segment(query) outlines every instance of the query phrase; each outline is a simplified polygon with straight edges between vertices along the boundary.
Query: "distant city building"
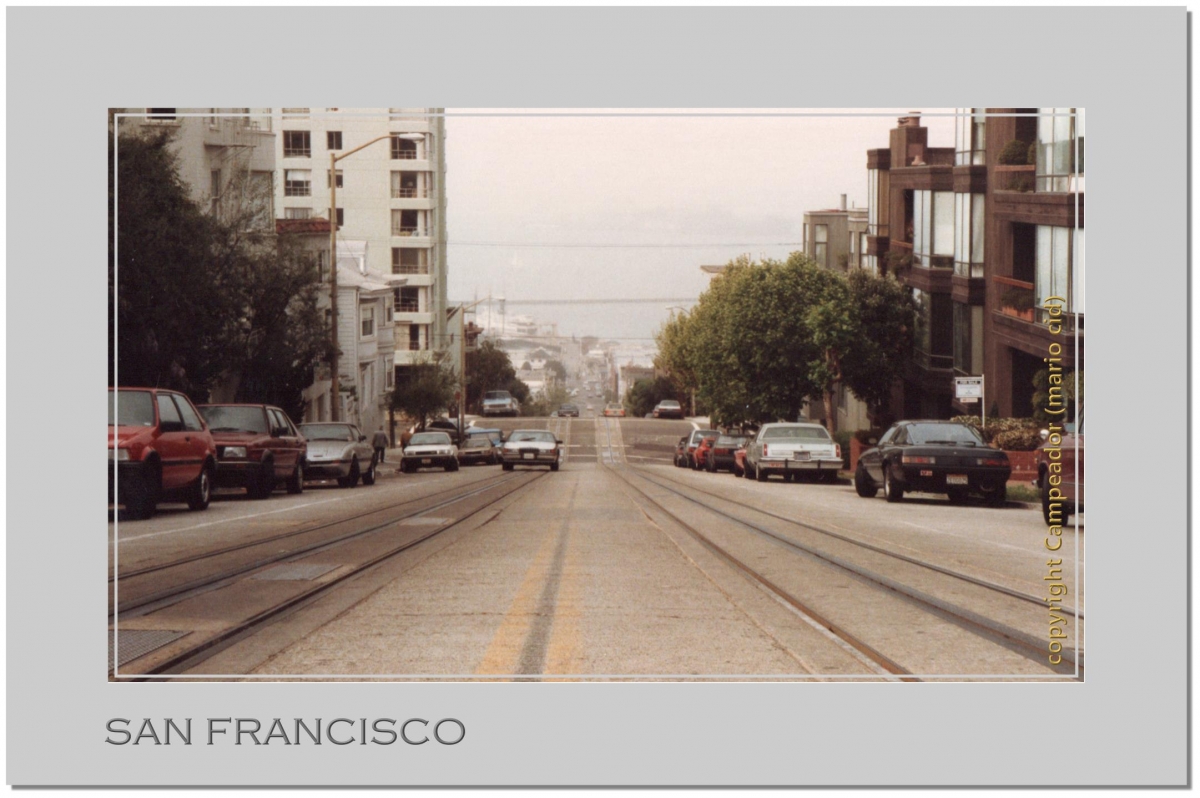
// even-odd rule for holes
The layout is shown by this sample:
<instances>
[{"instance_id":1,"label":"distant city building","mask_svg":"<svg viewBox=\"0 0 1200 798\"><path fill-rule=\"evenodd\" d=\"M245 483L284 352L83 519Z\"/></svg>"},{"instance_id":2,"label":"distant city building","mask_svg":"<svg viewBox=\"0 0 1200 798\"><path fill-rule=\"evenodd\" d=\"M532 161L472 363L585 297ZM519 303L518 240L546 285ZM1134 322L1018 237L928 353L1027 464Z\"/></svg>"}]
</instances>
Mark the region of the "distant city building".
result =
<instances>
[{"instance_id":1,"label":"distant city building","mask_svg":"<svg viewBox=\"0 0 1200 798\"><path fill-rule=\"evenodd\" d=\"M846 208L846 195L842 193L839 208L805 212L803 216L804 253L823 267L844 272L852 268L861 268L867 228L867 208Z\"/></svg>"}]
</instances>

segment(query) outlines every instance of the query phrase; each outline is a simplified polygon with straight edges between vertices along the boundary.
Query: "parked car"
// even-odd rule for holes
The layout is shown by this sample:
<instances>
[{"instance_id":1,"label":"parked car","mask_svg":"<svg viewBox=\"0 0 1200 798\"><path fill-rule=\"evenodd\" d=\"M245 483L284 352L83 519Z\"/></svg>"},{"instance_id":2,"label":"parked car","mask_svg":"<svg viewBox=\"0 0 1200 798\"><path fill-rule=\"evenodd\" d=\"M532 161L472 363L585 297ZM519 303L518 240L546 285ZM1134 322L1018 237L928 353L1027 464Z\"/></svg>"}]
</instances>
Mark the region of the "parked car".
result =
<instances>
[{"instance_id":1,"label":"parked car","mask_svg":"<svg viewBox=\"0 0 1200 798\"><path fill-rule=\"evenodd\" d=\"M1043 431L1043 443L1037 452L1038 473L1037 482L1041 497L1044 518L1046 525L1061 525L1067 522L1071 514L1084 509L1084 441L1083 420L1082 414L1075 425L1067 424L1057 443L1047 430ZM1059 476L1061 480L1058 484L1052 484L1052 476ZM1059 505L1059 512L1055 514L1053 504ZM1061 464L1056 472L1052 466L1056 463ZM1052 488L1058 488L1058 493L1052 496Z\"/></svg>"},{"instance_id":2,"label":"parked car","mask_svg":"<svg viewBox=\"0 0 1200 798\"><path fill-rule=\"evenodd\" d=\"M415 433L403 449L403 456L400 467L401 471L407 473L413 472L421 468L440 467L447 471L457 471L459 466L458 459L458 450L448 432L438 430Z\"/></svg>"},{"instance_id":3,"label":"parked car","mask_svg":"<svg viewBox=\"0 0 1200 798\"><path fill-rule=\"evenodd\" d=\"M466 432L468 436L475 435L486 435L492 442L494 446L498 448L502 445L504 436L503 431L497 428L485 428L468 426Z\"/></svg>"},{"instance_id":4,"label":"parked car","mask_svg":"<svg viewBox=\"0 0 1200 798\"><path fill-rule=\"evenodd\" d=\"M342 422L314 422L299 425L299 431L307 439L307 452L305 462L305 480L337 479L339 486L346 488L354 488L361 478L363 484L369 486L376 483L376 465L374 449L356 425Z\"/></svg>"},{"instance_id":5,"label":"parked car","mask_svg":"<svg viewBox=\"0 0 1200 798\"><path fill-rule=\"evenodd\" d=\"M815 475L827 483L836 480L838 471L842 466L840 446L834 442L825 428L820 423L766 423L748 444L745 459L745 469L749 477L764 481L772 474L778 474L788 481L792 481L800 475Z\"/></svg>"},{"instance_id":6,"label":"parked car","mask_svg":"<svg viewBox=\"0 0 1200 798\"><path fill-rule=\"evenodd\" d=\"M701 439L706 435L718 436L721 434L719 430L710 430L695 430L688 436L686 445L685 458L685 466L689 468L696 468L694 455Z\"/></svg>"},{"instance_id":7,"label":"parked car","mask_svg":"<svg viewBox=\"0 0 1200 798\"><path fill-rule=\"evenodd\" d=\"M516 416L520 413L520 406L516 399L507 391L485 391L482 407L482 415L487 416L501 415Z\"/></svg>"},{"instance_id":8,"label":"parked car","mask_svg":"<svg viewBox=\"0 0 1200 798\"><path fill-rule=\"evenodd\" d=\"M855 486L860 497L874 497L881 485L888 502L900 502L907 491L917 491L947 494L951 501L961 501L971 492L981 494L994 505L1002 505L1006 498L1006 486L1011 473L1011 466L1005 452L988 446L977 430L968 425L956 422L934 420L899 421L884 433L877 445L861 454L855 473Z\"/></svg>"},{"instance_id":9,"label":"parked car","mask_svg":"<svg viewBox=\"0 0 1200 798\"><path fill-rule=\"evenodd\" d=\"M733 435L722 435L715 439L711 446L711 450L704 455L704 466L710 473L722 470L728 470L732 472L736 470L735 454L738 448L749 439L749 436Z\"/></svg>"},{"instance_id":10,"label":"parked car","mask_svg":"<svg viewBox=\"0 0 1200 798\"><path fill-rule=\"evenodd\" d=\"M257 499L268 498L279 482L285 483L289 494L300 494L303 487L307 442L281 408L260 404L207 404L197 406L212 434L217 447L216 486L245 488L248 496Z\"/></svg>"},{"instance_id":11,"label":"parked car","mask_svg":"<svg viewBox=\"0 0 1200 798\"><path fill-rule=\"evenodd\" d=\"M493 465L499 462L499 452L498 443L494 442L491 436L485 432L476 432L468 431L466 438L458 449L458 461L460 465L479 464Z\"/></svg>"},{"instance_id":12,"label":"parked car","mask_svg":"<svg viewBox=\"0 0 1200 798\"><path fill-rule=\"evenodd\" d=\"M732 470L735 476L740 477L749 477L745 467L745 460L747 447L751 438L747 437L736 449L734 453L734 465Z\"/></svg>"},{"instance_id":13,"label":"parked car","mask_svg":"<svg viewBox=\"0 0 1200 798\"><path fill-rule=\"evenodd\" d=\"M677 443L673 459L673 464L677 467L687 467L687 454L688 436L682 436Z\"/></svg>"},{"instance_id":14,"label":"parked car","mask_svg":"<svg viewBox=\"0 0 1200 798\"><path fill-rule=\"evenodd\" d=\"M679 402L674 400L663 400L656 405L652 412L654 418L673 418L682 419L684 416L683 409Z\"/></svg>"},{"instance_id":15,"label":"parked car","mask_svg":"<svg viewBox=\"0 0 1200 798\"><path fill-rule=\"evenodd\" d=\"M191 510L204 510L209 506L215 476L217 453L216 445L200 414L184 394L173 391L150 388L109 388L109 449L110 453L109 502L123 505L131 518L147 518L154 514L158 503L165 501L186 501Z\"/></svg>"},{"instance_id":16,"label":"parked car","mask_svg":"<svg viewBox=\"0 0 1200 798\"><path fill-rule=\"evenodd\" d=\"M424 426L426 431L443 431L448 433L455 444L460 446L463 436L459 431L457 420L444 417L433 420ZM415 434L418 430L414 427L411 431Z\"/></svg>"},{"instance_id":17,"label":"parked car","mask_svg":"<svg viewBox=\"0 0 1200 798\"><path fill-rule=\"evenodd\" d=\"M718 432L717 433L701 436L698 442L692 458L693 468L697 470L707 469L707 460L712 450L713 445L720 436Z\"/></svg>"},{"instance_id":18,"label":"parked car","mask_svg":"<svg viewBox=\"0 0 1200 798\"><path fill-rule=\"evenodd\" d=\"M608 403L605 407L603 414L606 417L625 417L625 408L619 403Z\"/></svg>"},{"instance_id":19,"label":"parked car","mask_svg":"<svg viewBox=\"0 0 1200 798\"><path fill-rule=\"evenodd\" d=\"M551 471L558 471L562 444L552 433L546 430L515 430L508 436L503 445L501 453L503 470L510 471L517 465L548 465Z\"/></svg>"},{"instance_id":20,"label":"parked car","mask_svg":"<svg viewBox=\"0 0 1200 798\"><path fill-rule=\"evenodd\" d=\"M559 417L579 417L580 414L579 409L575 404L563 404L558 408L557 413Z\"/></svg>"}]
</instances>

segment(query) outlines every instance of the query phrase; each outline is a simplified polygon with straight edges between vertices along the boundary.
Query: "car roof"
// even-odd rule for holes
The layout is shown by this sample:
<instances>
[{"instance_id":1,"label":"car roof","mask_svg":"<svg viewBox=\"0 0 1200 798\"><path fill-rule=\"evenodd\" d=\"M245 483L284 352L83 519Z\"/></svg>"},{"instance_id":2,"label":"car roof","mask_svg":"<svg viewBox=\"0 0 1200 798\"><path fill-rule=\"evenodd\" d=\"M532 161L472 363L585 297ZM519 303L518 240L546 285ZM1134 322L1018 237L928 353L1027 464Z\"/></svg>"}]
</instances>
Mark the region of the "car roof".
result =
<instances>
[{"instance_id":1,"label":"car roof","mask_svg":"<svg viewBox=\"0 0 1200 798\"><path fill-rule=\"evenodd\" d=\"M774 422L765 424L759 429L764 429L770 427L774 428L781 427L815 427L823 429L825 428L822 424L815 422Z\"/></svg>"}]
</instances>

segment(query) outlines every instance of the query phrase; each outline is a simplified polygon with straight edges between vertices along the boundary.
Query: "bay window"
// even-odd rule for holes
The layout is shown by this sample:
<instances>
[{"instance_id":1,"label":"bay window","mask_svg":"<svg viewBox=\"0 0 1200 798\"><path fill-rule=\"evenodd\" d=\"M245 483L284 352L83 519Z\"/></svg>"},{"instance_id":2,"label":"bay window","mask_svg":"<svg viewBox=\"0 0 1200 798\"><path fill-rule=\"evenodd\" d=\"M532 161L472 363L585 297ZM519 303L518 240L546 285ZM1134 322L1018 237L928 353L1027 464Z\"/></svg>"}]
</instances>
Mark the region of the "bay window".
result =
<instances>
[{"instance_id":1,"label":"bay window","mask_svg":"<svg viewBox=\"0 0 1200 798\"><path fill-rule=\"evenodd\" d=\"M1035 300L1037 308L1042 308L1048 298L1057 297L1065 304L1064 311L1074 313L1082 312L1082 306L1077 300L1082 299L1082 259L1085 241L1085 230L1080 228L1037 226ZM1073 264L1078 266L1078 275L1073 275ZM1073 286L1073 278L1078 279Z\"/></svg>"},{"instance_id":2,"label":"bay window","mask_svg":"<svg viewBox=\"0 0 1200 798\"><path fill-rule=\"evenodd\" d=\"M977 108L970 109L957 109L955 120L955 165L985 164L985 126L986 120L985 109Z\"/></svg>"},{"instance_id":3,"label":"bay window","mask_svg":"<svg viewBox=\"0 0 1200 798\"><path fill-rule=\"evenodd\" d=\"M982 278L984 274L984 234L986 226L985 217L985 195L960 193L955 195L954 234L954 269L956 274L967 277Z\"/></svg>"},{"instance_id":4,"label":"bay window","mask_svg":"<svg viewBox=\"0 0 1200 798\"><path fill-rule=\"evenodd\" d=\"M913 192L913 264L927 268L950 267L955 253L955 201L953 192L917 190Z\"/></svg>"},{"instance_id":5,"label":"bay window","mask_svg":"<svg viewBox=\"0 0 1200 798\"><path fill-rule=\"evenodd\" d=\"M1044 192L1067 192L1083 190L1082 177L1084 173L1084 117L1082 108L1040 108L1037 124L1036 190Z\"/></svg>"}]
</instances>

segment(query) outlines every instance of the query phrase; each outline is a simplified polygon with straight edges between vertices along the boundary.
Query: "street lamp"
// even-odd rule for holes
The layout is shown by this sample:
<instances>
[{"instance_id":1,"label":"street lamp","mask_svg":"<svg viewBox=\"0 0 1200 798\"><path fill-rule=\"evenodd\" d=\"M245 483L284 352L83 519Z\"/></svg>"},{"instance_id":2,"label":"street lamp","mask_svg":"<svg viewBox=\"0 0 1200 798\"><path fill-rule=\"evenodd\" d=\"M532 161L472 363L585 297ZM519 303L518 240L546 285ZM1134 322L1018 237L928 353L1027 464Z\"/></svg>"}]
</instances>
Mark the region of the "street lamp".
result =
<instances>
[{"instance_id":1,"label":"street lamp","mask_svg":"<svg viewBox=\"0 0 1200 798\"><path fill-rule=\"evenodd\" d=\"M389 133L370 140L359 146L340 154L331 151L329 176L330 188L330 212L329 210L331 285L330 291L332 336L331 359L331 380L332 384L331 421L340 421L340 393L338 327L337 235L338 227L336 215L336 190L337 186L336 169L337 162L377 142L397 138L413 141L422 141L425 136L418 134L403 134Z\"/></svg>"}]
</instances>

